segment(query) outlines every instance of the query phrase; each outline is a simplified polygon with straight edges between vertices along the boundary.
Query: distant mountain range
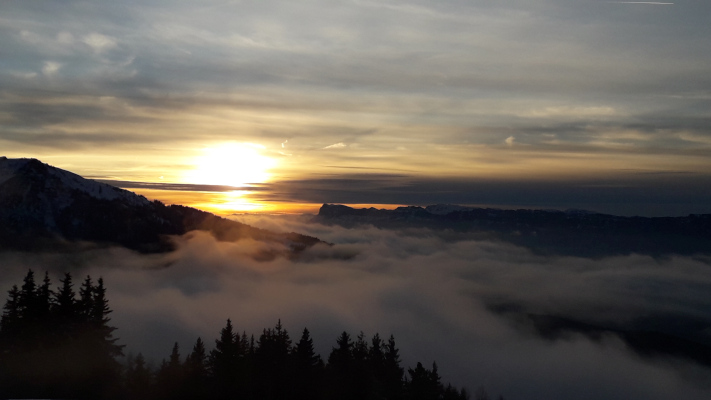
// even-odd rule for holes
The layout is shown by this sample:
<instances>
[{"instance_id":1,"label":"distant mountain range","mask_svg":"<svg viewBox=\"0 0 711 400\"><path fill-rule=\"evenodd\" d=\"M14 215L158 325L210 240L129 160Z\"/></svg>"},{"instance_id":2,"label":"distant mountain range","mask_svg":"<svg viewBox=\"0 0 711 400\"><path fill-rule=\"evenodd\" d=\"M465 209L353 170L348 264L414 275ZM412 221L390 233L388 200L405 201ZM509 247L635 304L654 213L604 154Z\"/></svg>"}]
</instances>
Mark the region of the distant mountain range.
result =
<instances>
[{"instance_id":1,"label":"distant mountain range","mask_svg":"<svg viewBox=\"0 0 711 400\"><path fill-rule=\"evenodd\" d=\"M33 159L10 159L0 156L0 249L32 250L42 248L61 248L79 242L120 245L143 252L159 252L172 250L173 246L167 235L181 235L193 230L210 231L218 240L232 241L244 238L283 243L295 253L321 241L316 238L294 233L278 233L256 228L189 207L164 204L107 184L90 180ZM711 218L710 214L655 218L614 216L581 210L511 210L466 207L457 205L432 205L425 207L400 207L394 210L374 209L356 209L341 205L324 204L313 222L345 226L370 225L383 229L416 230L425 228L448 239L488 239L504 241L528 248L537 253L598 257L636 253L660 257L674 254L687 255L711 255Z\"/></svg>"},{"instance_id":2,"label":"distant mountain range","mask_svg":"<svg viewBox=\"0 0 711 400\"><path fill-rule=\"evenodd\" d=\"M321 241L316 238L295 233L278 233L256 228L189 207L174 205L167 206L157 201L152 202L137 194L102 183L83 178L78 175L43 163L35 159L10 159L0 156L0 249L28 250L47 249L67 249L82 243L89 242L93 245L119 245L142 252L160 252L173 250L173 245L167 235L181 235L194 230L208 231L221 241L233 241L246 238L262 241L283 243L293 254Z\"/></svg>"},{"instance_id":3,"label":"distant mountain range","mask_svg":"<svg viewBox=\"0 0 711 400\"><path fill-rule=\"evenodd\" d=\"M382 229L396 230L406 235L435 235L446 240L490 240L507 242L528 248L535 253L546 255L560 255L598 258L635 253L667 258L675 254L698 256L698 260L711 265L711 215L690 215L686 217L661 218L621 217L580 210L510 210L466 207L454 205L433 205L425 207L402 207L392 210L369 208L356 209L342 205L324 204L312 222L349 227L369 225ZM522 332L529 333L551 341L582 335L598 342L610 336L618 337L633 351L643 357L658 358L682 358L711 368L710 318L703 315L687 315L660 310L626 321L612 322L586 315L542 314L520 302L494 297L486 301L486 307L495 314L506 319Z\"/></svg>"},{"instance_id":4,"label":"distant mountain range","mask_svg":"<svg viewBox=\"0 0 711 400\"><path fill-rule=\"evenodd\" d=\"M432 205L425 207L401 207L391 210L370 208L356 209L342 205L323 204L314 222L352 227L359 225L371 225L383 229L398 229L402 230L426 228L451 239L490 239L504 241L526 247L539 254L554 254L599 257L635 253L651 255L657 257L674 254L687 255L711 255L711 214L653 218L612 216L583 210L532 210L528 209L510 210L487 208L476 208L453 205Z\"/></svg>"}]
</instances>

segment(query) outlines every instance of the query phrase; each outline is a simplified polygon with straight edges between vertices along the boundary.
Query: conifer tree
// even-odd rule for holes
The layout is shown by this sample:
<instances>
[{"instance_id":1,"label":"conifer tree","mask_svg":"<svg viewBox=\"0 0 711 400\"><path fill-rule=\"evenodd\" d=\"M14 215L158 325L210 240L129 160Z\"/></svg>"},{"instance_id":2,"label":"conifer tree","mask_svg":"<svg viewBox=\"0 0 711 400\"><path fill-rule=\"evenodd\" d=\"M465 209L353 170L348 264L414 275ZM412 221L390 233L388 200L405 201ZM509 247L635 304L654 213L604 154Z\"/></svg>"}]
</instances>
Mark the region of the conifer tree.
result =
<instances>
[{"instance_id":1,"label":"conifer tree","mask_svg":"<svg viewBox=\"0 0 711 400\"><path fill-rule=\"evenodd\" d=\"M357 362L365 362L368 356L369 351L369 347L364 332L361 331L357 337L353 345L353 349L352 353L353 355L353 359Z\"/></svg>"},{"instance_id":2,"label":"conifer tree","mask_svg":"<svg viewBox=\"0 0 711 400\"><path fill-rule=\"evenodd\" d=\"M203 380L207 375L207 367L206 363L207 359L205 348L202 339L198 337L193 348L191 353L187 356L185 364L189 375Z\"/></svg>"},{"instance_id":3,"label":"conifer tree","mask_svg":"<svg viewBox=\"0 0 711 400\"><path fill-rule=\"evenodd\" d=\"M118 338L113 338L113 333L117 328L108 325L111 320L108 315L114 311L109 308L103 278L99 278L97 285L93 288L91 300L91 307L89 310L89 319L90 325L93 331L93 338L96 342L98 352L97 357L98 367L104 369L106 374L117 374L119 366L115 358L123 355L123 345L116 344Z\"/></svg>"},{"instance_id":4,"label":"conifer tree","mask_svg":"<svg viewBox=\"0 0 711 400\"><path fill-rule=\"evenodd\" d=\"M292 351L292 355L294 370L294 392L293 399L298 400L317 399L321 397L321 383L324 365L320 356L316 354L313 345L313 341L310 336L308 329L304 328L301 338L294 347Z\"/></svg>"},{"instance_id":5,"label":"conifer tree","mask_svg":"<svg viewBox=\"0 0 711 400\"><path fill-rule=\"evenodd\" d=\"M442 396L442 400L469 400L469 396L465 389L458 390L449 383L444 390Z\"/></svg>"},{"instance_id":6,"label":"conifer tree","mask_svg":"<svg viewBox=\"0 0 711 400\"><path fill-rule=\"evenodd\" d=\"M399 354L399 350L396 346L394 337L392 334L389 338L388 343L385 345L383 381L383 386L386 398L395 400L403 398L403 384L404 370L401 366L401 362Z\"/></svg>"},{"instance_id":7,"label":"conifer tree","mask_svg":"<svg viewBox=\"0 0 711 400\"><path fill-rule=\"evenodd\" d=\"M23 280L23 284L21 288L20 297L20 305L24 314L27 315L29 310L30 314L35 304L37 293L36 288L36 284L34 278L34 271L30 269Z\"/></svg>"},{"instance_id":8,"label":"conifer tree","mask_svg":"<svg viewBox=\"0 0 711 400\"><path fill-rule=\"evenodd\" d=\"M64 322L75 322L76 316L78 312L77 306L76 295L73 289L72 277L70 273L66 273L64 279L59 281L63 285L56 290L53 311L58 320Z\"/></svg>"},{"instance_id":9,"label":"conifer tree","mask_svg":"<svg viewBox=\"0 0 711 400\"><path fill-rule=\"evenodd\" d=\"M41 287L37 287L34 277L34 272L30 269L25 277L17 298L17 318L15 326L14 349L8 358L11 365L13 380L12 385L21 393L29 397L46 397L49 383L47 378L52 368L47 362L45 350L48 346L50 336L47 330L48 315L46 311L49 306L48 299L43 296L43 289L47 284L46 280Z\"/></svg>"},{"instance_id":10,"label":"conifer tree","mask_svg":"<svg viewBox=\"0 0 711 400\"><path fill-rule=\"evenodd\" d=\"M3 308L2 318L0 320L0 338L2 346L0 348L0 355L7 354L14 345L16 338L12 337L18 334L17 329L20 317L20 292L17 285L14 285L8 293L8 298Z\"/></svg>"},{"instance_id":11,"label":"conifer tree","mask_svg":"<svg viewBox=\"0 0 711 400\"><path fill-rule=\"evenodd\" d=\"M415 369L409 369L408 371L410 378L408 385L408 400L438 400L443 390L437 368L436 363L433 363L432 371L425 368L419 361Z\"/></svg>"},{"instance_id":12,"label":"conifer tree","mask_svg":"<svg viewBox=\"0 0 711 400\"><path fill-rule=\"evenodd\" d=\"M45 272L43 283L37 290L37 297L38 317L46 324L46 319L49 318L50 309L52 306L52 302L54 294L50 287L51 281L49 277L48 272Z\"/></svg>"},{"instance_id":13,"label":"conifer tree","mask_svg":"<svg viewBox=\"0 0 711 400\"><path fill-rule=\"evenodd\" d=\"M279 319L274 329L265 329L257 342L257 346L255 354L256 379L258 387L256 393L259 398L266 399L282 399L286 398L288 394L288 390L291 386L292 375L290 372L290 364L291 340L287 331L282 325Z\"/></svg>"},{"instance_id":14,"label":"conifer tree","mask_svg":"<svg viewBox=\"0 0 711 400\"><path fill-rule=\"evenodd\" d=\"M145 362L144 356L140 353L134 358L129 355L126 375L126 380L125 384L126 390L126 397L130 399L141 400L154 398L152 387L152 375Z\"/></svg>"},{"instance_id":15,"label":"conifer tree","mask_svg":"<svg viewBox=\"0 0 711 400\"><path fill-rule=\"evenodd\" d=\"M57 371L55 389L63 397L71 397L77 395L77 390L87 378L90 367L86 365L85 348L86 344L85 333L88 328L83 324L73 286L71 274L66 273L64 279L60 279L61 286L52 294L53 298L51 309L51 324L53 332L53 357L47 357L52 359L53 368Z\"/></svg>"},{"instance_id":16,"label":"conifer tree","mask_svg":"<svg viewBox=\"0 0 711 400\"><path fill-rule=\"evenodd\" d=\"M323 367L323 362L320 355L316 354L314 348L312 339L311 339L309 330L304 327L301 338L294 347L292 354L300 367L307 368L316 368Z\"/></svg>"},{"instance_id":17,"label":"conifer tree","mask_svg":"<svg viewBox=\"0 0 711 400\"><path fill-rule=\"evenodd\" d=\"M51 280L46 272L40 287L35 283L34 272L29 270L23 281L22 287L18 290L16 286L10 291L0 327L1 347L6 354L3 369L12 371L12 392L19 397L47 397L102 398L118 384L119 366L114 357L121 355L121 347L112 336L114 328L108 325L110 311L102 279L95 288L88 277L83 286L79 303L89 307L80 308L75 298L70 275L66 274L61 286L55 294L51 289Z\"/></svg>"},{"instance_id":18,"label":"conifer tree","mask_svg":"<svg viewBox=\"0 0 711 400\"><path fill-rule=\"evenodd\" d=\"M39 291L34 279L34 272L30 269L24 279L18 299L18 310L21 317L20 322L23 333L23 341L25 345L29 345L35 347L39 338L41 328L39 327L43 306L40 301Z\"/></svg>"},{"instance_id":19,"label":"conifer tree","mask_svg":"<svg viewBox=\"0 0 711 400\"><path fill-rule=\"evenodd\" d=\"M344 331L337 340L337 347L334 347L329 355L327 369L329 383L328 392L328 397L332 398L349 399L356 399L356 392L353 388L354 379L353 344L349 334Z\"/></svg>"},{"instance_id":20,"label":"conifer tree","mask_svg":"<svg viewBox=\"0 0 711 400\"><path fill-rule=\"evenodd\" d=\"M76 364L76 378L85 383L77 386L79 391L78 396L100 398L108 396L119 384L121 368L115 358L123 355L122 350L124 346L116 343L118 339L113 337L113 332L117 329L109 325L110 320L108 316L112 311L109 307L103 280L99 279L95 287L92 282L91 277L87 275L80 289L80 297L77 303L76 326L74 333L73 359Z\"/></svg>"},{"instance_id":21,"label":"conifer tree","mask_svg":"<svg viewBox=\"0 0 711 400\"><path fill-rule=\"evenodd\" d=\"M383 352L383 342L378 333L376 333L371 340L371 345L369 349L368 358L373 370L377 372L378 376L382 374L382 370L384 366L385 360L385 355Z\"/></svg>"},{"instance_id":22,"label":"conifer tree","mask_svg":"<svg viewBox=\"0 0 711 400\"><path fill-rule=\"evenodd\" d=\"M20 291L17 285L13 285L12 289L8 293L8 298L3 308L2 318L0 320L0 393L4 393L9 394L13 393L13 386L16 380L15 375L16 369L14 365L16 361L18 350L20 332L19 328L20 316L19 305Z\"/></svg>"},{"instance_id":23,"label":"conifer tree","mask_svg":"<svg viewBox=\"0 0 711 400\"><path fill-rule=\"evenodd\" d=\"M220 331L220 338L215 340L215 348L210 352L209 361L209 369L214 382L213 392L214 398L230 398L234 396L237 390L237 386L235 380L238 374L238 360L240 355L239 346L239 342L233 328L231 320L227 319L226 326Z\"/></svg>"},{"instance_id":24,"label":"conifer tree","mask_svg":"<svg viewBox=\"0 0 711 400\"><path fill-rule=\"evenodd\" d=\"M169 368L173 369L177 369L181 367L180 355L179 350L179 346L178 342L175 342L169 359L168 366Z\"/></svg>"},{"instance_id":25,"label":"conifer tree","mask_svg":"<svg viewBox=\"0 0 711 400\"><path fill-rule=\"evenodd\" d=\"M370 364L368 358L370 350L365 334L361 331L354 342L352 351L353 359L352 372L351 370L352 389L356 398L368 398L370 394L374 391L374 377L370 368Z\"/></svg>"},{"instance_id":26,"label":"conifer tree","mask_svg":"<svg viewBox=\"0 0 711 400\"><path fill-rule=\"evenodd\" d=\"M175 342L169 358L167 362L164 360L157 374L158 397L165 399L178 399L183 398L185 394L184 389L185 379L184 367L180 360L179 346L177 342Z\"/></svg>"},{"instance_id":27,"label":"conifer tree","mask_svg":"<svg viewBox=\"0 0 711 400\"><path fill-rule=\"evenodd\" d=\"M352 363L353 357L352 353L353 343L348 333L344 331L337 340L337 347L333 348L329 356L328 363L329 367L336 368L341 368L348 369L351 363Z\"/></svg>"},{"instance_id":28,"label":"conifer tree","mask_svg":"<svg viewBox=\"0 0 711 400\"><path fill-rule=\"evenodd\" d=\"M207 395L207 380L208 376L206 351L202 340L199 336L194 345L191 353L186 357L185 366L185 382L186 398L205 398Z\"/></svg>"},{"instance_id":29,"label":"conifer tree","mask_svg":"<svg viewBox=\"0 0 711 400\"><path fill-rule=\"evenodd\" d=\"M372 386L373 397L378 398L386 398L385 381L386 372L385 369L385 355L383 351L383 343L378 333L376 333L371 340L371 344L368 355L368 368L371 374L372 382Z\"/></svg>"},{"instance_id":30,"label":"conifer tree","mask_svg":"<svg viewBox=\"0 0 711 400\"><path fill-rule=\"evenodd\" d=\"M78 301L78 314L82 322L88 321L93 309L94 288L92 279L88 274L81 286L79 294L81 295Z\"/></svg>"}]
</instances>

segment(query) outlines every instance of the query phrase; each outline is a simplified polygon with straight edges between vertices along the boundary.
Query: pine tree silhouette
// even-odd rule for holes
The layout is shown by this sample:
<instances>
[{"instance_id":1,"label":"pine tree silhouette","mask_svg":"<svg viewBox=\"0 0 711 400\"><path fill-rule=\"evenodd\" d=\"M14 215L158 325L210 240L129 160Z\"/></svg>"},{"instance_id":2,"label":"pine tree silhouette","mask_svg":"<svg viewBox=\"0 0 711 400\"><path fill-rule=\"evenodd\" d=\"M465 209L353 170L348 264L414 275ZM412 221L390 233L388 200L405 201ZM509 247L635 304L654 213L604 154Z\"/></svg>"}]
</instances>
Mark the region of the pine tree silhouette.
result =
<instances>
[{"instance_id":1,"label":"pine tree silhouette","mask_svg":"<svg viewBox=\"0 0 711 400\"><path fill-rule=\"evenodd\" d=\"M293 399L300 400L320 399L322 396L322 384L324 365L320 356L316 354L313 345L313 341L310 336L308 329L304 328L301 338L294 347L292 351L293 368L294 376Z\"/></svg>"},{"instance_id":2,"label":"pine tree silhouette","mask_svg":"<svg viewBox=\"0 0 711 400\"><path fill-rule=\"evenodd\" d=\"M415 369L409 369L408 372L410 379L408 385L408 400L438 400L443 390L440 377L438 373L436 363L433 363L432 371L425 368L419 361Z\"/></svg>"},{"instance_id":3,"label":"pine tree silhouette","mask_svg":"<svg viewBox=\"0 0 711 400\"><path fill-rule=\"evenodd\" d=\"M78 312L77 307L76 294L73 289L72 277L70 273L66 273L64 279L59 281L63 285L58 288L55 294L55 298L53 312L58 322L67 323L67 324L74 323Z\"/></svg>"},{"instance_id":4,"label":"pine tree silhouette","mask_svg":"<svg viewBox=\"0 0 711 400\"><path fill-rule=\"evenodd\" d=\"M384 344L378 333L377 333L372 337L368 355L368 366L372 380L371 397L376 398L386 398L385 379L386 374L385 365L385 355L383 351Z\"/></svg>"},{"instance_id":5,"label":"pine tree silhouette","mask_svg":"<svg viewBox=\"0 0 711 400\"><path fill-rule=\"evenodd\" d=\"M88 274L81 286L79 294L80 298L77 303L78 305L78 311L81 321L84 322L88 320L90 314L93 307L93 297L94 291L93 282L90 276Z\"/></svg>"},{"instance_id":6,"label":"pine tree silhouette","mask_svg":"<svg viewBox=\"0 0 711 400\"><path fill-rule=\"evenodd\" d=\"M142 354L140 353L134 358L129 355L125 381L125 397L129 399L142 400L152 399L156 397L153 393L153 385L151 372L146 365L145 360Z\"/></svg>"},{"instance_id":7,"label":"pine tree silhouette","mask_svg":"<svg viewBox=\"0 0 711 400\"><path fill-rule=\"evenodd\" d=\"M202 340L199 336L194 345L191 353L186 357L185 366L185 388L186 398L205 398L207 395L207 383L208 375L206 351Z\"/></svg>"},{"instance_id":8,"label":"pine tree silhouette","mask_svg":"<svg viewBox=\"0 0 711 400\"><path fill-rule=\"evenodd\" d=\"M386 399L398 400L403 398L403 384L404 370L401 366L401 360L399 354L399 350L396 345L393 335L391 335L385 347L384 362L382 380Z\"/></svg>"},{"instance_id":9,"label":"pine tree silhouette","mask_svg":"<svg viewBox=\"0 0 711 400\"><path fill-rule=\"evenodd\" d=\"M155 378L140 353L135 358L129 357L123 380L116 358L122 355L122 345L118 345L109 316L112 312L109 306L103 279L99 279L95 286L89 275L83 281L77 298L70 274L65 274L60 286L53 293L48 273L39 287L35 282L34 272L29 270L20 288L16 285L9 290L0 321L0 397L37 398L114 399L181 399L204 398L256 400L324 400L328 399L349 400L469 400L466 390L443 385L435 362L430 370L418 363L414 369L408 369L409 380L405 379L398 349L392 334L386 344L377 332L369 342L362 331L353 342L345 330L338 338L325 366L315 349L309 330L304 328L300 340L293 345L288 333L279 320L274 328L264 329L258 340L244 332L238 336L229 318L208 357L202 339L198 337L190 353L182 364L178 342L174 344L168 360L163 363ZM476 398L484 398L485 392L478 390Z\"/></svg>"},{"instance_id":10,"label":"pine tree silhouette","mask_svg":"<svg viewBox=\"0 0 711 400\"><path fill-rule=\"evenodd\" d=\"M290 364L291 340L287 331L282 325L279 319L274 329L265 329L257 342L257 346L255 354L256 381L257 387L255 393L259 399L273 400L287 399L290 395L293 375L290 372Z\"/></svg>"},{"instance_id":11,"label":"pine tree silhouette","mask_svg":"<svg viewBox=\"0 0 711 400\"><path fill-rule=\"evenodd\" d=\"M156 376L158 397L164 399L180 399L185 398L185 379L186 375L184 365L180 362L179 344L175 342L168 361L164 360Z\"/></svg>"},{"instance_id":12,"label":"pine tree silhouette","mask_svg":"<svg viewBox=\"0 0 711 400\"><path fill-rule=\"evenodd\" d=\"M328 392L327 396L330 398L338 398L346 400L357 400L355 391L353 387L354 383L354 373L353 344L349 334L344 331L337 340L337 347L333 348L328 358L327 373L328 384L327 386Z\"/></svg>"},{"instance_id":13,"label":"pine tree silhouette","mask_svg":"<svg viewBox=\"0 0 711 400\"><path fill-rule=\"evenodd\" d=\"M240 343L237 339L237 335L234 331L231 320L227 319L226 326L220 331L220 338L215 341L215 348L210 352L209 361L209 368L213 381L213 397L221 399L224 398L231 398L236 396L238 386L236 380L239 370L239 359L241 355Z\"/></svg>"},{"instance_id":14,"label":"pine tree silhouette","mask_svg":"<svg viewBox=\"0 0 711 400\"><path fill-rule=\"evenodd\" d=\"M353 361L351 375L353 395L357 398L361 399L365 399L371 396L375 389L374 384L375 378L370 367L369 357L370 349L365 334L361 331L354 342L352 351Z\"/></svg>"},{"instance_id":15,"label":"pine tree silhouette","mask_svg":"<svg viewBox=\"0 0 711 400\"><path fill-rule=\"evenodd\" d=\"M106 397L119 385L120 365L114 358L124 355L122 350L124 346L115 343L119 340L113 337L113 332L117 329L109 325L110 319L108 315L113 311L109 308L102 277L99 279L96 286L92 286L90 277L87 277L83 286L80 303L87 308L82 310L84 317L83 348L87 369L87 380L92 383L87 385L87 396Z\"/></svg>"},{"instance_id":16,"label":"pine tree silhouette","mask_svg":"<svg viewBox=\"0 0 711 400\"><path fill-rule=\"evenodd\" d=\"M20 291L17 285L13 285L12 289L8 293L8 299L3 308L2 318L0 320L0 396L4 395L9 396L15 393L18 380L16 366L19 351L21 330L20 329Z\"/></svg>"},{"instance_id":17,"label":"pine tree silhouette","mask_svg":"<svg viewBox=\"0 0 711 400\"><path fill-rule=\"evenodd\" d=\"M0 397L6 394L15 397L105 398L117 389L120 383L120 367L114 358L123 354L112 335L115 328L108 325L110 320L107 316L111 311L108 305L102 278L95 288L88 277L83 286L80 301L75 301L70 275L66 274L61 286L55 294L51 289L51 281L47 272L40 287L35 283L34 272L29 270L20 289L14 286L5 305L0 328L0 348L2 352L0 367L4 381L0 383Z\"/></svg>"}]
</instances>

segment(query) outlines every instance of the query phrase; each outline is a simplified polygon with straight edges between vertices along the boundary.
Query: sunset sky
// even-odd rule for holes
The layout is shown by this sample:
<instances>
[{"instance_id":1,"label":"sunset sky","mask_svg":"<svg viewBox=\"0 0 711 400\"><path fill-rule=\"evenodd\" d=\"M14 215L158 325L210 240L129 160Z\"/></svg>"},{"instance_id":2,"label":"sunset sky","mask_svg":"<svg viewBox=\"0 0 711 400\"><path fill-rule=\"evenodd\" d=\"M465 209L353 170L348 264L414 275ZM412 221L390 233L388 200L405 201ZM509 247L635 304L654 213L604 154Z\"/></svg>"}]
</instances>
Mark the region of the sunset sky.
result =
<instances>
[{"instance_id":1,"label":"sunset sky","mask_svg":"<svg viewBox=\"0 0 711 400\"><path fill-rule=\"evenodd\" d=\"M321 203L394 205L448 203L510 207L581 208L624 215L680 215L711 212L711 9L709 1L619 2L590 0L432 1L69 1L4 1L0 3L0 156L37 158L52 165L172 203L187 204L224 213L246 211L315 211Z\"/></svg>"}]
</instances>

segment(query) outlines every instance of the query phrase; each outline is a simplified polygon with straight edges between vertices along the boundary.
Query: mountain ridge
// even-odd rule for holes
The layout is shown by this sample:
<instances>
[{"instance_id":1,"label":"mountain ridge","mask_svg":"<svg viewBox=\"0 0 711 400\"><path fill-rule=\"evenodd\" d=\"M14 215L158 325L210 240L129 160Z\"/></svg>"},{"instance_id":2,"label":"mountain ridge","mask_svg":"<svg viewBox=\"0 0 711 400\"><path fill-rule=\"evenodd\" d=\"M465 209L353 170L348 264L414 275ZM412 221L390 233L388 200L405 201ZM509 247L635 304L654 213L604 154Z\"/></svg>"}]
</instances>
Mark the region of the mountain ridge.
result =
<instances>
[{"instance_id":1,"label":"mountain ridge","mask_svg":"<svg viewBox=\"0 0 711 400\"><path fill-rule=\"evenodd\" d=\"M46 249L67 249L81 242L87 242L103 245L119 245L142 252L166 252L174 249L174 245L168 237L172 235L181 235L193 230L208 231L220 241L232 241L248 238L261 241L282 243L294 254L321 241L316 238L296 233L275 233L223 218L207 212L179 205L166 205L158 201L151 201L135 193L106 184L83 178L73 173L43 163L36 159L10 159L0 156L0 249L29 250Z\"/></svg>"},{"instance_id":2,"label":"mountain ridge","mask_svg":"<svg viewBox=\"0 0 711 400\"><path fill-rule=\"evenodd\" d=\"M313 222L353 227L360 225L371 225L383 229L400 229L425 228L457 238L483 238L504 241L528 248L537 253L598 257L636 253L659 257L673 254L688 255L711 255L711 214L694 214L684 217L623 217L582 210L539 210L521 209L513 210L443 205L399 207L393 210L370 208L355 209L344 205L323 204Z\"/></svg>"}]
</instances>

